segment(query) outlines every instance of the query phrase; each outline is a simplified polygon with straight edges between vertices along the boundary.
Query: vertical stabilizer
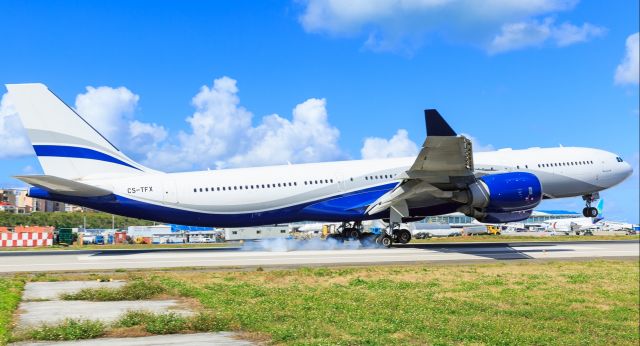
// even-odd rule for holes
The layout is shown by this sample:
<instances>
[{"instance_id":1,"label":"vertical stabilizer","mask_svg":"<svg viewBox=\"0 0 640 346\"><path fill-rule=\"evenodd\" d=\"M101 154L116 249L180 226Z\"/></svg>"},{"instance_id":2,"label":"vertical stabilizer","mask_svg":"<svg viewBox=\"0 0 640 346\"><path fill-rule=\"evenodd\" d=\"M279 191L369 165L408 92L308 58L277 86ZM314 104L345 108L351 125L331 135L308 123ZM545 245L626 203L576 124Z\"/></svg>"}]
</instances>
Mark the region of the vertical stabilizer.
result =
<instances>
[{"instance_id":1,"label":"vertical stabilizer","mask_svg":"<svg viewBox=\"0 0 640 346\"><path fill-rule=\"evenodd\" d=\"M9 91L10 98L17 111L45 174L74 180L86 178L99 178L143 173L152 171L128 158L77 113L54 94L45 85L38 83L30 84L10 84L6 86Z\"/></svg>"}]
</instances>

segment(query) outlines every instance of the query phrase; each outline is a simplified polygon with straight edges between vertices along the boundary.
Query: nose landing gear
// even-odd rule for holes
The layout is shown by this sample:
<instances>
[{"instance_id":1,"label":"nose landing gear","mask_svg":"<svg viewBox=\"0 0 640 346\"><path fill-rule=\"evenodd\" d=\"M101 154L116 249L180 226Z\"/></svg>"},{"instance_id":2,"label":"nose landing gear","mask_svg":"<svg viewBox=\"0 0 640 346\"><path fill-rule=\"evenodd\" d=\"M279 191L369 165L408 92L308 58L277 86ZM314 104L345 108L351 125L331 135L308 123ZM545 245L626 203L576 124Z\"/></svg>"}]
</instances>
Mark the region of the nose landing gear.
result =
<instances>
[{"instance_id":1,"label":"nose landing gear","mask_svg":"<svg viewBox=\"0 0 640 346\"><path fill-rule=\"evenodd\" d=\"M583 210L583 216L586 217L597 217L598 215L598 209L594 207L591 206L593 202L599 199L599 193L593 193L595 194L591 194L582 196L582 197L585 202L586 206Z\"/></svg>"}]
</instances>

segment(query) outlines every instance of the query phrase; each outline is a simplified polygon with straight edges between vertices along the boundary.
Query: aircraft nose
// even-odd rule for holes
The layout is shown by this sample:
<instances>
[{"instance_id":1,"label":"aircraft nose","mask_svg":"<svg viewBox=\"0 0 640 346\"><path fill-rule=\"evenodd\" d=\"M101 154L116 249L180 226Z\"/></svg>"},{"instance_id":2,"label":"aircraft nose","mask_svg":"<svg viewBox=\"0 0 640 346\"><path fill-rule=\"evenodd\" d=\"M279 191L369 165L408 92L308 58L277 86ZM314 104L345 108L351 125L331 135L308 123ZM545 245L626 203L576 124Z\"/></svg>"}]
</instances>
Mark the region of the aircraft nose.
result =
<instances>
[{"instance_id":1,"label":"aircraft nose","mask_svg":"<svg viewBox=\"0 0 640 346\"><path fill-rule=\"evenodd\" d=\"M633 168L632 167L629 163L625 162L623 162L624 165L622 169L622 174L624 178L622 179L625 179L629 177L633 172Z\"/></svg>"}]
</instances>

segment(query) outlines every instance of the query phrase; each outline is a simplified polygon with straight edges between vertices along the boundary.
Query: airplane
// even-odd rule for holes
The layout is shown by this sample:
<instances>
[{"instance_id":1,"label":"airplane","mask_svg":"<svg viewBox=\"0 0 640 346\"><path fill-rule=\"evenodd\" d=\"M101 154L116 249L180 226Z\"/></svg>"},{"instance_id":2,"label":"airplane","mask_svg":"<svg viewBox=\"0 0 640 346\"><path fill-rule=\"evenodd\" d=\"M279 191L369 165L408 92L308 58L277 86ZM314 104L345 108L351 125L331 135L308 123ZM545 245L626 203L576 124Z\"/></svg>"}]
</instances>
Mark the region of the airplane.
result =
<instances>
[{"instance_id":1,"label":"airplane","mask_svg":"<svg viewBox=\"0 0 640 346\"><path fill-rule=\"evenodd\" d=\"M143 166L128 157L42 83L5 85L43 169L44 175L21 175L15 177L31 185L28 195L35 198L64 202L114 214L169 223L199 226L243 227L304 221L341 222L344 234L357 234L364 220L384 219L388 227L374 241L389 248L395 240L406 240L408 230L399 228L400 223L420 220L427 216L446 214L458 211L486 223L505 223L527 219L542 199L582 196L585 201L584 216L597 216L597 209L590 206L598 196L598 192L618 184L632 174L632 167L615 154L597 149L578 147L532 148L521 150L506 149L490 152L473 152L471 140L462 135L458 135L435 109L425 109L426 137L418 156L412 157L297 164L175 173L166 173Z\"/></svg>"},{"instance_id":2,"label":"airplane","mask_svg":"<svg viewBox=\"0 0 640 346\"><path fill-rule=\"evenodd\" d=\"M571 232L576 232L577 235L581 232L592 230L598 228L598 223L605 218L602 213L604 200L600 199L596 207L598 213L596 217L584 217L555 219L543 221L543 223L549 231L554 231L563 232L567 234Z\"/></svg>"}]
</instances>

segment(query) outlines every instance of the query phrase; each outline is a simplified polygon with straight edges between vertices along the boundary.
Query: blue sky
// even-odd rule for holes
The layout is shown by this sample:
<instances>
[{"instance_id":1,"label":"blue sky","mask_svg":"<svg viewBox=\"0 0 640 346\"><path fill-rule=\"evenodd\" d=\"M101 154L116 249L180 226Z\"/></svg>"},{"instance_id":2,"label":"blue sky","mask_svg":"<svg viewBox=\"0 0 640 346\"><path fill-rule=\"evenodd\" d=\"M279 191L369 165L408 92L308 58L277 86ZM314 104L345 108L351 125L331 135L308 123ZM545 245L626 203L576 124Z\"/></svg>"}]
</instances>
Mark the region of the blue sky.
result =
<instances>
[{"instance_id":1,"label":"blue sky","mask_svg":"<svg viewBox=\"0 0 640 346\"><path fill-rule=\"evenodd\" d=\"M165 170L245 166L275 163L357 158L376 152L410 153L425 138L423 108L438 108L456 130L474 136L478 147L589 146L615 152L633 164L636 174L625 183L604 193L606 217L638 222L639 99L637 69L638 1L611 2L563 0L497 1L480 6L469 0L443 1L440 7L424 2L367 1L339 2L312 0L308 1L28 1L4 1L0 17L4 30L0 60L0 83L43 82L68 103L96 121L118 125L109 133L124 151L147 164ZM7 144L0 148L0 186L20 186L11 175L40 171L37 161L20 140L9 105L5 104L0 123L0 139ZM624 77L627 39L636 33L632 77ZM579 197L543 203L543 208L564 208L578 211L583 207ZM621 63L623 70L616 79L616 70ZM231 123L229 131L218 124Z\"/></svg>"}]
</instances>

